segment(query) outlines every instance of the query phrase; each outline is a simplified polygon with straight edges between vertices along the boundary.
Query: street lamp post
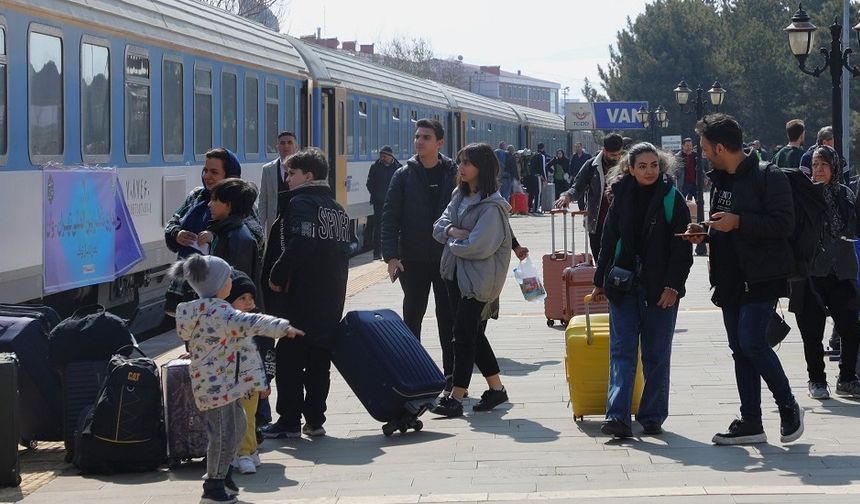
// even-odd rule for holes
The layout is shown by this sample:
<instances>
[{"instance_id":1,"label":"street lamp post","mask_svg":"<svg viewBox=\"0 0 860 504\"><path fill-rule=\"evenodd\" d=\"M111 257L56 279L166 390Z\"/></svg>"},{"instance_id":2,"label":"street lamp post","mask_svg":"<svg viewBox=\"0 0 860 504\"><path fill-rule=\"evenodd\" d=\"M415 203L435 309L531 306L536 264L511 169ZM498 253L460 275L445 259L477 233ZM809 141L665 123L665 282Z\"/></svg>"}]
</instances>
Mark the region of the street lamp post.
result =
<instances>
[{"instance_id":1,"label":"street lamp post","mask_svg":"<svg viewBox=\"0 0 860 504\"><path fill-rule=\"evenodd\" d=\"M802 72L815 77L820 76L825 70L830 69L832 89L832 125L834 136L834 146L839 155L843 156L842 133L842 96L841 85L843 70L847 70L855 77L860 76L860 70L857 66L849 64L849 55L853 52L850 47L843 49L842 40L842 27L837 16L830 27L831 39L831 46L829 51L825 48L820 48L820 52L824 57L824 66L817 66L810 71L806 66L806 61L814 45L816 26L810 22L810 17L802 8L802 3L791 19L791 24L784 29L788 34L790 48L792 53L798 61L799 68ZM860 22L853 28L860 43Z\"/></svg>"},{"instance_id":2,"label":"street lamp post","mask_svg":"<svg viewBox=\"0 0 860 504\"><path fill-rule=\"evenodd\" d=\"M696 151L696 182L697 222L705 221L703 199L704 175L704 162L701 153L701 142L697 135L696 143L698 147ZM690 113L687 107L692 91L683 79L674 90L675 98L681 109L682 113ZM726 92L719 82L715 81L711 88L707 91L713 111L718 111L724 100ZM700 85L696 88L696 99L693 110L697 123L704 115L705 101L703 96L704 92ZM696 246L695 253L701 257L707 254L707 247L703 242Z\"/></svg>"},{"instance_id":3,"label":"street lamp post","mask_svg":"<svg viewBox=\"0 0 860 504\"><path fill-rule=\"evenodd\" d=\"M636 114L639 120L645 128L651 130L651 143L656 145L656 133L657 127L665 129L668 125L667 111L660 105L655 111L650 111L647 107L643 105Z\"/></svg>"}]
</instances>

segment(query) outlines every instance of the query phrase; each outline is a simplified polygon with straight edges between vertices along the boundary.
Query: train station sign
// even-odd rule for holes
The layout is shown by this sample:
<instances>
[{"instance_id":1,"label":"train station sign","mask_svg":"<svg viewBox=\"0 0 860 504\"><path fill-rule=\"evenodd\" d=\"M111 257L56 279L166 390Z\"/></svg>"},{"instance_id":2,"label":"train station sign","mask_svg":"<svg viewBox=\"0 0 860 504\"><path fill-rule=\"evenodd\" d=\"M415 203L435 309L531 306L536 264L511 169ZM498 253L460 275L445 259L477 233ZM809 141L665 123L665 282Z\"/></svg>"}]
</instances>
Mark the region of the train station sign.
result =
<instances>
[{"instance_id":1,"label":"train station sign","mask_svg":"<svg viewBox=\"0 0 860 504\"><path fill-rule=\"evenodd\" d=\"M634 101L630 102L606 102L584 103L566 103L565 130L617 130L644 129L644 125L639 120L636 113L641 107L648 107L648 101Z\"/></svg>"}]
</instances>

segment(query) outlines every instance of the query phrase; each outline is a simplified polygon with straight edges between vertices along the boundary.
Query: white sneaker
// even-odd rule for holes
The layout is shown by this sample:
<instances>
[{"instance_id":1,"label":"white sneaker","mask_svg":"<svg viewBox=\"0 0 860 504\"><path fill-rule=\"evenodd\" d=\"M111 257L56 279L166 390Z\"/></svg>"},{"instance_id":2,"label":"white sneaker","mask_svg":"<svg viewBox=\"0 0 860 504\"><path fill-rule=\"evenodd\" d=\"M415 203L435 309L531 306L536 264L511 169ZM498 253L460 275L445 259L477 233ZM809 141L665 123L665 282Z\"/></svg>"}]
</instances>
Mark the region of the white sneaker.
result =
<instances>
[{"instance_id":1,"label":"white sneaker","mask_svg":"<svg viewBox=\"0 0 860 504\"><path fill-rule=\"evenodd\" d=\"M252 474L256 473L256 466L251 456L241 456L238 460L237 470L242 474Z\"/></svg>"},{"instance_id":2,"label":"white sneaker","mask_svg":"<svg viewBox=\"0 0 860 504\"><path fill-rule=\"evenodd\" d=\"M261 461L258 450L256 451L249 455L249 456L253 462L255 466L255 467L259 467L261 465Z\"/></svg>"}]
</instances>

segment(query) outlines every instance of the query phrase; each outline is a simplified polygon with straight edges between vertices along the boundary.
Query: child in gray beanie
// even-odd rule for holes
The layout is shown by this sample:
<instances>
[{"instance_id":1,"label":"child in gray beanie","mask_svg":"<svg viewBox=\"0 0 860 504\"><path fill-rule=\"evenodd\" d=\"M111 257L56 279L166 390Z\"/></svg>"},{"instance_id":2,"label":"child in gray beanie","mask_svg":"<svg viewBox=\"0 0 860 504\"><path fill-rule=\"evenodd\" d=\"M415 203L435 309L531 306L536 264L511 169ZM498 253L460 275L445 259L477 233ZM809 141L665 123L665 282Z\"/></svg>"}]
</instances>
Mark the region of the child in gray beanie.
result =
<instances>
[{"instance_id":1,"label":"child in gray beanie","mask_svg":"<svg viewBox=\"0 0 860 504\"><path fill-rule=\"evenodd\" d=\"M195 254L172 265L170 273L175 279L186 280L201 299L178 304L176 312L177 333L181 339L187 342L191 360L189 368L196 405L206 419L209 442L207 450L207 477L203 485L204 491L201 503L235 503L238 489L232 479L232 462L237 453L246 429L245 413L238 399L248 394L266 390L267 383L262 363L257 352L244 351L254 335L273 338L302 336L304 332L291 326L287 320L260 314L240 312L224 299L230 295L232 267L219 257Z\"/></svg>"}]
</instances>

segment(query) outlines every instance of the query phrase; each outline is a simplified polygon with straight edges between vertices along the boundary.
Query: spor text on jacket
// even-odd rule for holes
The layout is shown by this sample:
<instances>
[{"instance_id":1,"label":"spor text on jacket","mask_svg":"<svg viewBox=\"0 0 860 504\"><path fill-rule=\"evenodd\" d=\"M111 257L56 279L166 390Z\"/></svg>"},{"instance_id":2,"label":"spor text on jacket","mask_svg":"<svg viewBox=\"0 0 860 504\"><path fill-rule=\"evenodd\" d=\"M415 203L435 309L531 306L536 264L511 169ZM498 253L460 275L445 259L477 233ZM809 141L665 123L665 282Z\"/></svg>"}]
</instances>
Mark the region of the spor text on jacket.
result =
<instances>
[{"instance_id":1,"label":"spor text on jacket","mask_svg":"<svg viewBox=\"0 0 860 504\"><path fill-rule=\"evenodd\" d=\"M399 168L392 178L387 194L383 212L381 239L383 258L387 262L394 257L403 261L438 262L441 258L443 246L435 241L432 234L434 223L450 201L455 182L457 168L452 160L439 154L438 161L444 171L443 179L440 189L440 201L430 201L429 182L427 170L420 162L417 156L413 156L404 167Z\"/></svg>"},{"instance_id":2,"label":"spor text on jacket","mask_svg":"<svg viewBox=\"0 0 860 504\"><path fill-rule=\"evenodd\" d=\"M633 192L637 183L634 177L628 174L612 186L613 197L603 229L601 250L594 277L594 285L604 288L606 276L615 264L616 243L621 240L621 254L616 265L631 271L636 271L636 263L634 245L638 238L645 237L643 241L645 248L639 281L645 289L647 302L656 304L666 286L678 291L678 299L685 296L685 285L693 260L691 244L673 234L685 232L690 221L690 215L684 198L675 188L672 179L664 173L657 181L658 185L648 207L644 222L647 229L639 229L641 221L640 209L635 208ZM671 190L674 194L671 222L667 222L664 199ZM606 294L610 301L616 302L618 298L611 289L607 289Z\"/></svg>"},{"instance_id":3,"label":"spor text on jacket","mask_svg":"<svg viewBox=\"0 0 860 504\"><path fill-rule=\"evenodd\" d=\"M289 321L265 315L239 312L224 300L216 298L205 298L179 304L176 311L177 333L182 340L187 342L191 358L190 371L193 387L193 393L197 407L202 411L217 408L230 403L253 391L262 391L266 389L267 383L261 359L252 339L255 336L278 338L285 336L290 326Z\"/></svg>"},{"instance_id":4,"label":"spor text on jacket","mask_svg":"<svg viewBox=\"0 0 860 504\"><path fill-rule=\"evenodd\" d=\"M463 298L474 298L479 301L487 303L481 318L485 320L495 315L498 309L497 300L504 285L510 260L512 243L512 234L508 219L511 208L498 191L491 195L469 206L461 216L458 210L464 197L457 188L454 192L450 202L440 218L434 223L433 236L439 243L445 244L440 266L441 276L447 280L456 280ZM469 230L469 237L464 240L458 240L448 236L448 230L453 227Z\"/></svg>"},{"instance_id":5,"label":"spor text on jacket","mask_svg":"<svg viewBox=\"0 0 860 504\"><path fill-rule=\"evenodd\" d=\"M350 221L347 214L331 195L331 190L324 181L312 181L290 191L288 219L281 220L283 251L273 265L269 277L272 282L283 289L279 301L267 305L268 312L290 319L293 324L305 331L310 342L324 348L330 347L334 331L342 318L346 292L350 235Z\"/></svg>"}]
</instances>

